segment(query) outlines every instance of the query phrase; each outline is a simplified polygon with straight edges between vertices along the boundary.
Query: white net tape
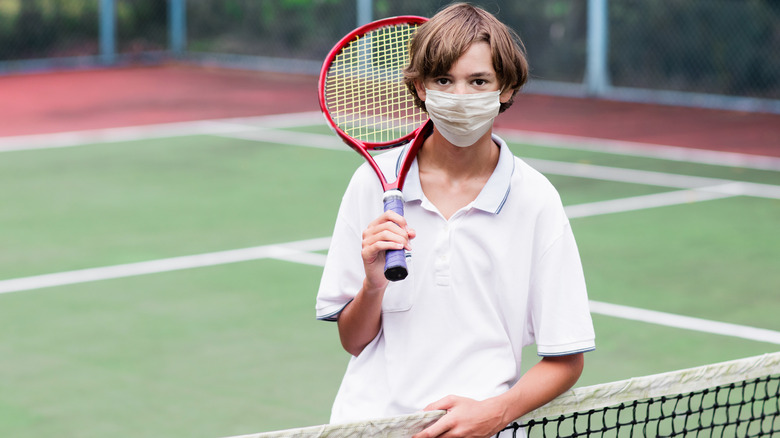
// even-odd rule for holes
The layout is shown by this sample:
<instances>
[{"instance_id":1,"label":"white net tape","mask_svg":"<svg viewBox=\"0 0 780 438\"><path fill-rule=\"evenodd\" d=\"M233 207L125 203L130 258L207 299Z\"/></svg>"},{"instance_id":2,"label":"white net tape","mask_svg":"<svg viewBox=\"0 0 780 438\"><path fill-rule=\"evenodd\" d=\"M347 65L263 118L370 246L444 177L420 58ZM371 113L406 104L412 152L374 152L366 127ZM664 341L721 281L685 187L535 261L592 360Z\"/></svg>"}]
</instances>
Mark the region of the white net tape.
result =
<instances>
[{"instance_id":1,"label":"white net tape","mask_svg":"<svg viewBox=\"0 0 780 438\"><path fill-rule=\"evenodd\" d=\"M780 373L780 352L659 374L574 389L566 392L551 402L531 412L516 421L523 424L530 420L601 408L631 401L702 390ZM444 415L445 411L431 411L408 415L349 423L326 425L238 436L229 438L312 438L409 437L427 427Z\"/></svg>"}]
</instances>

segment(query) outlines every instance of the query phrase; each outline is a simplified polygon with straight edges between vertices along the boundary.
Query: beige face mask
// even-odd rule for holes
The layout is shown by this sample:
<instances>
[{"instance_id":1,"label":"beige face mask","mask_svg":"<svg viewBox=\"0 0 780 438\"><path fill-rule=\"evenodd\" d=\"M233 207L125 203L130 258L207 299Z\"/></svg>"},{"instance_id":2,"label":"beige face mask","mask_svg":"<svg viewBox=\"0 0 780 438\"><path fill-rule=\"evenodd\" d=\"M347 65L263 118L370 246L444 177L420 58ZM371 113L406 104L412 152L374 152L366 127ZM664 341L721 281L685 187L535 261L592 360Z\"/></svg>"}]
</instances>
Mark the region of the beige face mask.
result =
<instances>
[{"instance_id":1,"label":"beige face mask","mask_svg":"<svg viewBox=\"0 0 780 438\"><path fill-rule=\"evenodd\" d=\"M455 94L426 89L426 95L425 106L429 116L437 129L449 142L456 146L463 147L471 146L480 138L491 129L493 121L499 112L500 104L500 91L471 94Z\"/></svg>"}]
</instances>

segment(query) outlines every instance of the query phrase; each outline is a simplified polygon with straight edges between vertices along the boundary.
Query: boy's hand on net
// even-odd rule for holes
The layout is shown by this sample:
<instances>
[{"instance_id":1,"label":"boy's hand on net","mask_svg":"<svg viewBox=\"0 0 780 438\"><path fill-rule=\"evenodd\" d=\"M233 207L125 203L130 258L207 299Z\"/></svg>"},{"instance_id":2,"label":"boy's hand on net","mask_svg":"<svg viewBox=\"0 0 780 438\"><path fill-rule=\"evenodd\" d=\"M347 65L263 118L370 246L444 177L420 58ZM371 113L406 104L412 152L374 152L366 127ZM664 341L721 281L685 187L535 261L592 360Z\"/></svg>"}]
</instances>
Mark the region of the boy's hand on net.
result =
<instances>
[{"instance_id":1,"label":"boy's hand on net","mask_svg":"<svg viewBox=\"0 0 780 438\"><path fill-rule=\"evenodd\" d=\"M501 431L508 423L504 418L506 411L503 405L493 399L478 401L468 398L450 395L427 406L424 410L447 410L446 414L435 423L412 438L427 438L440 437L444 438L465 437L490 437Z\"/></svg>"}]
</instances>

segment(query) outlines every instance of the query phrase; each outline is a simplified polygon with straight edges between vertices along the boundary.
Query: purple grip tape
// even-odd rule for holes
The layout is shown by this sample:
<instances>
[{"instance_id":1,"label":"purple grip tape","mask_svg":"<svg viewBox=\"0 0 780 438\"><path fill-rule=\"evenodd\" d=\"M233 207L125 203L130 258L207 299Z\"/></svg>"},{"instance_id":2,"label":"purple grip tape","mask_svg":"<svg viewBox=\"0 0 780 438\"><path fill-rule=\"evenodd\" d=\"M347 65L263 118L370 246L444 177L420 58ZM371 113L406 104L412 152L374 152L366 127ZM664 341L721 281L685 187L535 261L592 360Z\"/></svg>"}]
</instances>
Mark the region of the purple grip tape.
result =
<instances>
[{"instance_id":1,"label":"purple grip tape","mask_svg":"<svg viewBox=\"0 0 780 438\"><path fill-rule=\"evenodd\" d=\"M402 280L407 277L408 273L406 264L405 249L398 250L387 250L385 256L385 277L391 281L397 281ZM392 210L402 216L404 213L404 205L403 196L400 191L395 190L386 193L384 199L384 211Z\"/></svg>"}]
</instances>

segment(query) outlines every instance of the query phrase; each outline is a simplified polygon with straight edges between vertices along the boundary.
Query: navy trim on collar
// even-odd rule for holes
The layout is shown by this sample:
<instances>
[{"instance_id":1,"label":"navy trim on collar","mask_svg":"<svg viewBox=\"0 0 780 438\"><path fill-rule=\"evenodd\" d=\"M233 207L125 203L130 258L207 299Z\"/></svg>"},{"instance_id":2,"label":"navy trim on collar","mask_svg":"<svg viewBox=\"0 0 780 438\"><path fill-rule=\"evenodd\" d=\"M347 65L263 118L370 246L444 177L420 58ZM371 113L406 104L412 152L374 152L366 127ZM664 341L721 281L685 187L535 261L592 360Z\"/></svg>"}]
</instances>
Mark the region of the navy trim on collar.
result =
<instances>
[{"instance_id":1,"label":"navy trim on collar","mask_svg":"<svg viewBox=\"0 0 780 438\"><path fill-rule=\"evenodd\" d=\"M494 214L500 213L509 196L511 185L511 179L514 172L515 162L514 156L504 141L494 134L492 139L500 149L499 160L493 173L473 203L473 207ZM403 190L404 197L406 201L422 200L423 194L419 177L419 171L417 159L415 159L407 175ZM396 169L400 169L401 157L399 157ZM404 155L402 151L401 158Z\"/></svg>"}]
</instances>

